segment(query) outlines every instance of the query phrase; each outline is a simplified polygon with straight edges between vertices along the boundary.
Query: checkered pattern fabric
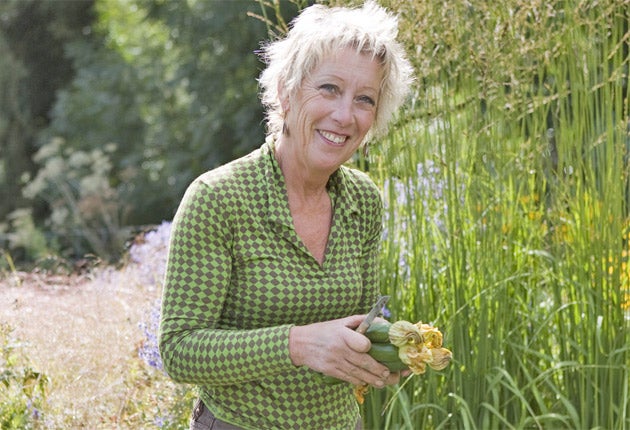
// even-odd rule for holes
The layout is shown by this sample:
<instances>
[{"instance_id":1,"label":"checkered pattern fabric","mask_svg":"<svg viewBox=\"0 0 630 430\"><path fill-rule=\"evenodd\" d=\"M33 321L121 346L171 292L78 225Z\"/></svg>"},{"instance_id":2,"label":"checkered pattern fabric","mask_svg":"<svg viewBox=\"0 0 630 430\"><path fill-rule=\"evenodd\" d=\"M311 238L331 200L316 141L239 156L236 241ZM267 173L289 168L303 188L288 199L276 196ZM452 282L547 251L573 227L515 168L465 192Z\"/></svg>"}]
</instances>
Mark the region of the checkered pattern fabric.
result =
<instances>
[{"instance_id":1,"label":"checkered pattern fabric","mask_svg":"<svg viewBox=\"0 0 630 430\"><path fill-rule=\"evenodd\" d=\"M354 429L359 412L350 384L325 385L310 368L293 366L288 353L288 336L290 327L366 312L378 296L377 257L382 225L382 202L378 189L366 174L343 166L331 177L327 186L333 206L333 218L324 262L321 266L309 252L296 233L291 218L283 175L275 159L273 143L267 142L249 155L206 173L193 182L185 194L174 220L163 296L160 347L165 369L174 380L200 385L203 402L220 419L248 429Z\"/></svg>"}]
</instances>

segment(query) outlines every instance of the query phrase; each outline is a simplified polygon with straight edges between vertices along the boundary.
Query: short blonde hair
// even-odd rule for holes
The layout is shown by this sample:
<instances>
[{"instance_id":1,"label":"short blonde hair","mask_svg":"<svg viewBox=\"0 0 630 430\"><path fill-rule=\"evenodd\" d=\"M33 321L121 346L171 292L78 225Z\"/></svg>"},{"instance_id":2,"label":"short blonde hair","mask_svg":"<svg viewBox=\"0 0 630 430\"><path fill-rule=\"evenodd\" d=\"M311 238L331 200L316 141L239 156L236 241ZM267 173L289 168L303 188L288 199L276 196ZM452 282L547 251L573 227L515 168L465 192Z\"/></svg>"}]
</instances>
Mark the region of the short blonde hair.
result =
<instances>
[{"instance_id":1,"label":"short blonde hair","mask_svg":"<svg viewBox=\"0 0 630 430\"><path fill-rule=\"evenodd\" d=\"M359 52L371 54L380 60L383 71L383 79L381 85L375 121L365 140L383 135L387 130L387 126L393 115L403 103L409 91L412 80L412 69L401 44L397 42L398 22L397 18L372 0L368 0L361 8L329 7L314 5L305 9L293 20L291 28L285 38L271 42L262 48L262 57L267 66L259 78L261 98L266 110L268 132L276 138L282 133L284 119L278 92L278 88L281 83L288 94L295 94L305 77L317 67L324 57L347 47L353 47Z\"/></svg>"}]
</instances>

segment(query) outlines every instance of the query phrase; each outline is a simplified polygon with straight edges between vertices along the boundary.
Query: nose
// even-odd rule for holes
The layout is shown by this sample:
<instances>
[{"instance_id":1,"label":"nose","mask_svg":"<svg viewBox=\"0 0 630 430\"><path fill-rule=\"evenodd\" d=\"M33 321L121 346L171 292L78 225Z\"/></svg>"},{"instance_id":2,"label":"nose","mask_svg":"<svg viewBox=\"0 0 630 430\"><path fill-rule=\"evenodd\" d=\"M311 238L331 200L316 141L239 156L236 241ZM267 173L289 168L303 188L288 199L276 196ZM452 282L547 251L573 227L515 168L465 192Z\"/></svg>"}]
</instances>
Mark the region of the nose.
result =
<instances>
[{"instance_id":1,"label":"nose","mask_svg":"<svg viewBox=\"0 0 630 430\"><path fill-rule=\"evenodd\" d=\"M352 100L347 97L338 98L331 116L333 120L341 126L346 126L352 123L354 116L353 108L353 104Z\"/></svg>"}]
</instances>

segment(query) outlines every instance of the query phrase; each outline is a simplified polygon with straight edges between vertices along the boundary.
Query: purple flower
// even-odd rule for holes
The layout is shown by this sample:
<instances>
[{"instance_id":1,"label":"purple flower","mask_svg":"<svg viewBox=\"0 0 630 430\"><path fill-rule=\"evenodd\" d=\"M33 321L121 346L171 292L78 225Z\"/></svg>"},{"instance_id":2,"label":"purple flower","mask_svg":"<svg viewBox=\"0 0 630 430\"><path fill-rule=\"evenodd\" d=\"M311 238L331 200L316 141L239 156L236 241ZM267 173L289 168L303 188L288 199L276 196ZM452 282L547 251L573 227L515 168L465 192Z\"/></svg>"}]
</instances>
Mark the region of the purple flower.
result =
<instances>
[{"instance_id":1,"label":"purple flower","mask_svg":"<svg viewBox=\"0 0 630 430\"><path fill-rule=\"evenodd\" d=\"M460 196L458 200L459 204L464 204L463 195L463 186L456 190L452 190L446 177L444 168L432 160L427 160L416 165L416 174L406 179L402 179L394 177L387 178L384 183L384 196L385 214L383 240L392 240L399 251L398 256L398 265L401 271L400 275L405 282L410 279L414 248L417 236L422 231L427 231L428 235L440 235L439 240L448 239L448 229L446 221L449 213L448 196L453 192Z\"/></svg>"},{"instance_id":2,"label":"purple flower","mask_svg":"<svg viewBox=\"0 0 630 430\"><path fill-rule=\"evenodd\" d=\"M162 283L165 273L171 229L171 222L164 221L154 230L148 232L129 248L129 252L131 267L136 273L137 277L142 284L150 286L158 286Z\"/></svg>"},{"instance_id":3,"label":"purple flower","mask_svg":"<svg viewBox=\"0 0 630 430\"><path fill-rule=\"evenodd\" d=\"M127 277L134 277L140 283L147 287L158 290L161 285L166 269L167 256L171 230L171 222L164 221L154 230L148 232L131 246L129 250L130 263L125 269ZM161 313L161 303L158 298L151 308L148 321L141 322L139 326L143 333L144 338L138 352L140 358L148 365L160 371L164 371L158 345L158 336Z\"/></svg>"},{"instance_id":4,"label":"purple flower","mask_svg":"<svg viewBox=\"0 0 630 430\"><path fill-rule=\"evenodd\" d=\"M163 365L160 354L158 344L158 336L161 313L161 304L160 300L157 300L151 309L149 322L143 322L139 324L141 330L143 331L144 339L138 353L140 358L147 364L152 367L163 372Z\"/></svg>"},{"instance_id":5,"label":"purple flower","mask_svg":"<svg viewBox=\"0 0 630 430\"><path fill-rule=\"evenodd\" d=\"M41 414L39 410L35 406L32 399L29 398L27 401L27 408L30 412L31 416L34 420L38 420L40 418Z\"/></svg>"},{"instance_id":6,"label":"purple flower","mask_svg":"<svg viewBox=\"0 0 630 430\"><path fill-rule=\"evenodd\" d=\"M382 310L382 313L383 317L387 319L391 317L391 312L385 305Z\"/></svg>"},{"instance_id":7,"label":"purple flower","mask_svg":"<svg viewBox=\"0 0 630 430\"><path fill-rule=\"evenodd\" d=\"M156 427L161 428L165 426L165 424L167 424L169 420L166 418L161 416L157 416L154 420L154 423Z\"/></svg>"}]
</instances>

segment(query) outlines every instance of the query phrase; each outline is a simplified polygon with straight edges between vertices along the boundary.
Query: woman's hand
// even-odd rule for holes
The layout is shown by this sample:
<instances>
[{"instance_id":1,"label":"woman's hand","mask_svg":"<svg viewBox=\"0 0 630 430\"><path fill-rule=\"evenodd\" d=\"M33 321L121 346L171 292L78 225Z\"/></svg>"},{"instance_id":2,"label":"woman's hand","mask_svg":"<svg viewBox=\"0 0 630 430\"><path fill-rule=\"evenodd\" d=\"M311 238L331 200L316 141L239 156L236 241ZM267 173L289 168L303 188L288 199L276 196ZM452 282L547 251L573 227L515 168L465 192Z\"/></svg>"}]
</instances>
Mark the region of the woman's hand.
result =
<instances>
[{"instance_id":1,"label":"woman's hand","mask_svg":"<svg viewBox=\"0 0 630 430\"><path fill-rule=\"evenodd\" d=\"M386 367L375 360L368 354L371 344L368 338L354 330L364 319L366 315L356 315L350 317L302 326L295 326L291 328L289 338L289 351L292 362L297 366L303 365L322 373L357 385L368 384L379 388L399 382L400 374L390 372Z\"/></svg>"}]
</instances>

